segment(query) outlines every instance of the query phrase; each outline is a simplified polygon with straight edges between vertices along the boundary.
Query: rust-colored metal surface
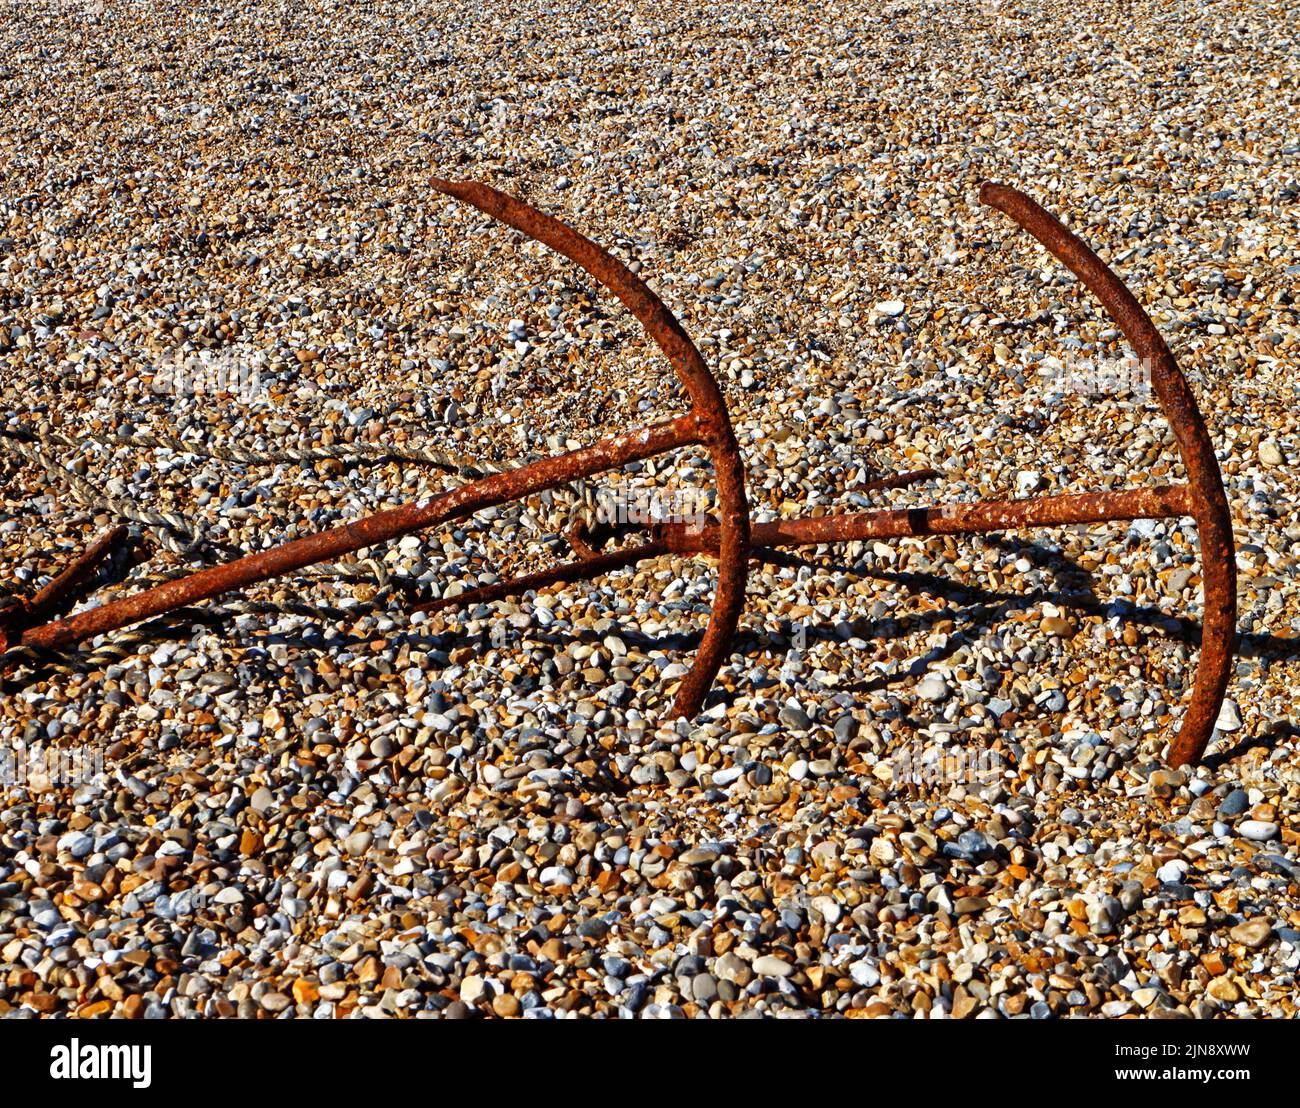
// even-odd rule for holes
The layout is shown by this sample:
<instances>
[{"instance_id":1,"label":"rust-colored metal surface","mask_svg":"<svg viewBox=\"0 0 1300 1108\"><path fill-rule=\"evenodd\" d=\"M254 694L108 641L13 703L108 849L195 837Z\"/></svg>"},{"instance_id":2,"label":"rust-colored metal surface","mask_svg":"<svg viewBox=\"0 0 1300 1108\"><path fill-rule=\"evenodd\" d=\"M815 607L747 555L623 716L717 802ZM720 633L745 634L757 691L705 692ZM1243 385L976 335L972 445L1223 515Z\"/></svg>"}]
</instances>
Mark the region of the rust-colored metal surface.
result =
<instances>
[{"instance_id":1,"label":"rust-colored metal surface","mask_svg":"<svg viewBox=\"0 0 1300 1108\"><path fill-rule=\"evenodd\" d=\"M1093 494L1078 494L973 504L953 504L917 509L889 510L757 523L751 529L751 557L766 549L940 534L982 533L1040 527L1147 518L1165 518L1188 514L1187 486L1179 485ZM485 586L416 606L413 610L430 612L487 602L562 583L597 577L666 554L717 554L719 539L717 527L667 523L656 526L653 540L605 553L597 553L533 574Z\"/></svg>"},{"instance_id":2,"label":"rust-colored metal surface","mask_svg":"<svg viewBox=\"0 0 1300 1108\"><path fill-rule=\"evenodd\" d=\"M1142 518L1160 518L1189 514L1188 488L1179 484L1100 493L1075 494L968 504L950 504L914 509L890 510L774 521L753 526L751 543L755 547L781 547L944 534L981 533ZM717 540L715 529L670 524L663 526L663 538L669 550L682 554L716 550Z\"/></svg>"},{"instance_id":3,"label":"rust-colored metal surface","mask_svg":"<svg viewBox=\"0 0 1300 1108\"><path fill-rule=\"evenodd\" d=\"M698 442L709 449L717 483L720 536L719 571L711 616L692 667L680 684L673 710L675 716L695 716L730 648L744 602L749 534L749 518L743 464L722 394L699 352L676 318L646 284L610 254L566 225L520 201L486 185L433 180L433 187L473 206L541 242L577 264L611 291L635 316L672 365L687 390L699 428Z\"/></svg>"},{"instance_id":4,"label":"rust-colored metal surface","mask_svg":"<svg viewBox=\"0 0 1300 1108\"><path fill-rule=\"evenodd\" d=\"M479 479L445 493L181 577L133 595L54 620L125 534L121 527L102 536L33 598L0 609L0 644L57 650L160 614L680 447L699 445L710 451L718 492L717 519L698 524L654 524L647 539L610 552L594 549L579 530L569 535L577 561L416 606L426 612L492 601L526 591L596 577L664 555L710 554L720 562L712 610L693 665L678 688L673 715L696 715L733 643L743 603L748 560L770 548L941 534L975 533L1145 518L1193 517L1200 535L1204 605L1201 658L1191 698L1168 757L1174 766L1199 760L1211 738L1230 672L1235 636L1235 558L1228 506L1212 444L1192 394L1169 349L1130 291L1081 240L1021 192L1003 185L984 184L980 200L1008 214L1078 276L1111 314L1147 368L1187 472L1187 483L1091 493L777 520L750 526L741 455L721 393L693 342L663 303L637 276L593 242L552 217L486 185L435 180L433 188L479 209L571 259L604 285L636 316L673 366L691 399L691 412L669 421L607 438L587 447ZM939 476L933 469L882 478L869 489L897 488Z\"/></svg>"},{"instance_id":5,"label":"rust-colored metal surface","mask_svg":"<svg viewBox=\"0 0 1300 1108\"><path fill-rule=\"evenodd\" d=\"M582 542L570 540L579 556L578 560L535 573L481 587L417 605L412 611L432 612L487 602L558 584L593 578L669 553L708 553L716 555L720 545L719 529L715 526L687 529L685 525L661 524L653 529L655 535L650 541L608 552L593 551ZM923 469L882 478L862 486L864 492L905 487L918 482L940 477L939 470ZM759 524L751 527L750 549L789 544L777 540L772 524ZM854 517L827 517L834 519Z\"/></svg>"},{"instance_id":6,"label":"rust-colored metal surface","mask_svg":"<svg viewBox=\"0 0 1300 1108\"><path fill-rule=\"evenodd\" d=\"M673 421L616 436L586 448L472 482L419 503L385 511L224 564L203 569L136 594L22 632L18 640L24 646L48 649L64 648L98 634L127 626L173 609L215 597L316 563L334 558L574 480L655 455L680 445L697 442L700 434L697 417L688 414Z\"/></svg>"},{"instance_id":7,"label":"rust-colored metal surface","mask_svg":"<svg viewBox=\"0 0 1300 1108\"><path fill-rule=\"evenodd\" d=\"M1190 388L1163 338L1128 288L1082 241L1026 195L1008 186L985 182L980 188L980 200L1010 216L1078 277L1100 301L1122 331L1149 374L1154 389L1168 421L1188 476L1190 512L1197 524L1201 553L1204 609L1201 652L1193 693L1169 755L1174 766L1199 761L1211 737L1230 677L1236 634L1236 577L1235 552L1230 513L1213 444Z\"/></svg>"},{"instance_id":8,"label":"rust-colored metal surface","mask_svg":"<svg viewBox=\"0 0 1300 1108\"><path fill-rule=\"evenodd\" d=\"M0 617L0 650L7 649L10 641L15 640L27 629L48 620L61 609L74 602L82 588L94 574L102 563L126 538L129 529L124 526L116 526L101 534L62 571L29 600L20 599Z\"/></svg>"}]
</instances>

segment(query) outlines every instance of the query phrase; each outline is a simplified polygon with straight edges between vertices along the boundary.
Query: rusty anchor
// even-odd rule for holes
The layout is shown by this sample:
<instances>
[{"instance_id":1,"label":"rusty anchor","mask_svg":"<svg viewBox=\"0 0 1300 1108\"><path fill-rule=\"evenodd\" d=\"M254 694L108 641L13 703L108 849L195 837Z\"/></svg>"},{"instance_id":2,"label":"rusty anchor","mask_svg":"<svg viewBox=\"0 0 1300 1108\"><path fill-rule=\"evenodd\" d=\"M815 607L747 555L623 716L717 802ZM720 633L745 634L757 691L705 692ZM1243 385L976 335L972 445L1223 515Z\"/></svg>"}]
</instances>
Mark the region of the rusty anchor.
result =
<instances>
[{"instance_id":1,"label":"rusty anchor","mask_svg":"<svg viewBox=\"0 0 1300 1108\"><path fill-rule=\"evenodd\" d=\"M678 687L671 715L695 716L732 646L743 605L749 559L761 549L929 535L979 533L1146 518L1192 517L1201 547L1203 603L1202 643L1194 686L1167 758L1173 766L1198 762L1211 738L1230 674L1235 641L1236 600L1235 553L1227 500L1210 437L1186 380L1162 337L1127 287L1080 239L1026 195L1008 186L985 182L978 196L1031 234L1099 299L1147 369L1187 473L1187 483L1112 491L775 520L750 526L741 454L721 392L692 340L654 292L617 259L567 225L488 185L434 179L434 189L467 203L572 260L613 293L641 323L680 378L692 406L686 414L472 481L452 490L165 582L138 593L58 618L121 536L120 529L101 536L35 597L0 608L0 649L59 650L157 615L668 451L698 444L710 453L717 488L717 518L703 523L658 523L643 541L609 551L592 548L578 532L569 537L577 558L546 570L416 606L422 612L482 602L552 585L593 578L663 555L709 555L719 564L710 618L692 664ZM882 479L868 488L896 488L936 475L928 469Z\"/></svg>"}]
</instances>

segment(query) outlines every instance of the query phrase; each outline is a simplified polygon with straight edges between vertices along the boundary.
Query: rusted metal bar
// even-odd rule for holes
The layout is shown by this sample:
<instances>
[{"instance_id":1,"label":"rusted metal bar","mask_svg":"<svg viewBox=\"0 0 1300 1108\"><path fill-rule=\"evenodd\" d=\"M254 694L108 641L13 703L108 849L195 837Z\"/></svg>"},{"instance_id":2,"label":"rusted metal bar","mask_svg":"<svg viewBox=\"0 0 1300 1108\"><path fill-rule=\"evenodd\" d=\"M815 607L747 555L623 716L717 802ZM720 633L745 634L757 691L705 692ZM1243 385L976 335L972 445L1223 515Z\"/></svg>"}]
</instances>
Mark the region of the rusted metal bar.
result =
<instances>
[{"instance_id":1,"label":"rusted metal bar","mask_svg":"<svg viewBox=\"0 0 1300 1108\"><path fill-rule=\"evenodd\" d=\"M764 549L942 534L972 534L1145 518L1169 518L1191 514L1187 485L1176 485L1087 494L1072 494L1035 498L801 518L755 523L751 529L751 556ZM718 543L717 528L668 523L659 525L652 541L567 563L529 575L484 586L416 606L413 610L430 612L488 602L562 583L592 579L665 554L716 554Z\"/></svg>"},{"instance_id":2,"label":"rusted metal bar","mask_svg":"<svg viewBox=\"0 0 1300 1108\"><path fill-rule=\"evenodd\" d=\"M81 586L92 577L100 565L125 539L129 530L124 524L108 529L99 536L60 573L36 594L26 605L28 618L34 620L44 619L64 604L73 600Z\"/></svg>"},{"instance_id":3,"label":"rusted metal bar","mask_svg":"<svg viewBox=\"0 0 1300 1108\"><path fill-rule=\"evenodd\" d=\"M668 553L718 552L718 535L716 526L709 528L709 541L691 547L678 537L676 546L671 546L661 537L668 525L660 524L655 529L655 538L650 541L604 553L595 551L570 536L570 542L579 556L578 560L526 575L463 591L455 596L441 598L414 606L412 612L432 612L490 602L557 584L595 578ZM882 477L863 486L863 492L900 488L941 476L940 470L923 469ZM756 548L778 544L761 539L771 524L751 524L750 556Z\"/></svg>"},{"instance_id":4,"label":"rusted metal bar","mask_svg":"<svg viewBox=\"0 0 1300 1108\"><path fill-rule=\"evenodd\" d=\"M23 630L48 619L63 607L75 601L79 590L94 574L99 566L126 537L129 529L125 526L116 526L102 533L63 570L29 600L19 599L16 606L5 611L3 621L0 625L0 650L6 649L10 640L17 637Z\"/></svg>"},{"instance_id":5,"label":"rusted metal bar","mask_svg":"<svg viewBox=\"0 0 1300 1108\"><path fill-rule=\"evenodd\" d=\"M980 201L1005 213L1035 238L1089 288L1118 325L1146 369L1172 431L1188 477L1192 515L1196 522L1201 546L1203 607L1201 652L1192 697L1170 750L1170 762L1175 766L1199 761L1211 737L1231 672L1236 633L1236 577L1235 552L1230 513L1213 444L1192 393L1167 344L1129 289L1082 241L1025 194L1007 186L986 181L979 190Z\"/></svg>"},{"instance_id":6,"label":"rusted metal bar","mask_svg":"<svg viewBox=\"0 0 1300 1108\"><path fill-rule=\"evenodd\" d=\"M582 559L591 559L597 557L597 551L588 544L584 529L580 526L576 526L565 532L565 537L573 551Z\"/></svg>"},{"instance_id":7,"label":"rusted metal bar","mask_svg":"<svg viewBox=\"0 0 1300 1108\"><path fill-rule=\"evenodd\" d=\"M694 663L680 686L672 714L695 715L728 652L743 603L748 541L748 511L740 453L722 396L700 354L677 320L645 283L603 249L565 225L518 200L485 185L435 180L434 188L474 206L569 257L614 293L635 315L668 358L691 398L692 411L665 427L614 437L583 450L478 481L417 505L399 508L196 573L61 620L25 628L18 641L29 647L58 648L202 600L488 507L594 474L680 445L701 444L709 450L716 475L720 516L720 571L710 619ZM7 647L14 636L7 634L0 647Z\"/></svg>"},{"instance_id":8,"label":"rusted metal bar","mask_svg":"<svg viewBox=\"0 0 1300 1108\"><path fill-rule=\"evenodd\" d=\"M925 468L917 470L906 471L875 479L858 487L855 491L863 493L899 489L928 480L938 479L944 476L942 471L932 468Z\"/></svg>"},{"instance_id":9,"label":"rusted metal bar","mask_svg":"<svg viewBox=\"0 0 1300 1108\"><path fill-rule=\"evenodd\" d=\"M751 542L754 547L783 547L943 534L981 533L1143 518L1165 518L1191 514L1187 485L1175 485L1096 493L1073 494L992 502L984 502L780 520L753 525ZM681 554L714 550L717 538L712 528L694 528L679 524L665 524L661 531L667 549Z\"/></svg>"},{"instance_id":10,"label":"rusted metal bar","mask_svg":"<svg viewBox=\"0 0 1300 1108\"><path fill-rule=\"evenodd\" d=\"M703 433L699 419L691 413L671 421L606 439L594 445L475 481L421 502L377 513L361 520L286 543L272 549L203 570L138 593L23 632L17 641L29 647L53 649L65 647L105 632L133 624L175 608L218 596L324 560L328 560L558 485L699 441Z\"/></svg>"},{"instance_id":11,"label":"rusted metal bar","mask_svg":"<svg viewBox=\"0 0 1300 1108\"><path fill-rule=\"evenodd\" d=\"M586 557L531 574L463 591L456 595L428 601L413 607L412 612L433 612L490 602L558 584L598 578L607 574L671 552L667 544L660 540L652 540L640 544Z\"/></svg>"}]
</instances>

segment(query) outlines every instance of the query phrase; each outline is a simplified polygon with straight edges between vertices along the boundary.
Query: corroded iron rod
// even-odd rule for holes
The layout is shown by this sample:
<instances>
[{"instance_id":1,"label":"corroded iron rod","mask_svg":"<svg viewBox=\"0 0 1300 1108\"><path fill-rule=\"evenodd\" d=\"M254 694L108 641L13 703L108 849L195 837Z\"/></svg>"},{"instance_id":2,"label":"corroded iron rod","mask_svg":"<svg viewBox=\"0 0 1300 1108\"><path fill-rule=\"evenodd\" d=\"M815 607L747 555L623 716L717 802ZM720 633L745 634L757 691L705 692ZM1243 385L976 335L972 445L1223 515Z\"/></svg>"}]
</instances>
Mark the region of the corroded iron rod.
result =
<instances>
[{"instance_id":1,"label":"corroded iron rod","mask_svg":"<svg viewBox=\"0 0 1300 1108\"><path fill-rule=\"evenodd\" d=\"M971 534L1143 518L1168 518L1191 514L1187 486L1177 485L1088 494L1072 494L1016 500L881 511L755 523L751 530L751 556L764 549L941 534ZM430 612L488 602L563 583L595 578L665 554L717 553L717 528L661 523L654 540L564 564L529 575L484 586L419 605L412 610Z\"/></svg>"},{"instance_id":2,"label":"corroded iron rod","mask_svg":"<svg viewBox=\"0 0 1300 1108\"><path fill-rule=\"evenodd\" d=\"M557 220L504 193L479 183L433 180L433 187L473 206L546 245L577 264L612 292L635 316L672 365L686 389L702 431L700 441L709 448L717 485L720 537L718 580L710 618L692 667L681 682L671 715L688 717L696 715L722 663L731 652L735 632L743 606L748 563L749 517L743 464L722 394L700 353L675 316L639 277L597 244Z\"/></svg>"},{"instance_id":3,"label":"corroded iron rod","mask_svg":"<svg viewBox=\"0 0 1300 1108\"><path fill-rule=\"evenodd\" d=\"M695 416L687 415L665 423L606 439L587 448L546 459L475 481L416 504L392 509L183 577L144 591L23 632L17 641L32 648L60 649L102 633L126 626L179 607L209 599L318 562L328 560L463 516L699 440L701 429Z\"/></svg>"},{"instance_id":4,"label":"corroded iron rod","mask_svg":"<svg viewBox=\"0 0 1300 1108\"><path fill-rule=\"evenodd\" d=\"M99 536L60 573L33 596L25 606L25 619L31 624L47 618L65 604L72 601L83 584L91 578L99 566L125 539L129 529L124 525L110 528Z\"/></svg>"},{"instance_id":5,"label":"corroded iron rod","mask_svg":"<svg viewBox=\"0 0 1300 1108\"><path fill-rule=\"evenodd\" d=\"M783 547L943 534L979 533L1144 518L1161 518L1191 514L1187 485L1136 488L1112 492L1072 494L994 502L984 502L789 519L754 524L751 542L754 547ZM674 552L692 553L716 548L715 530L669 523L662 528L665 545Z\"/></svg>"}]
</instances>

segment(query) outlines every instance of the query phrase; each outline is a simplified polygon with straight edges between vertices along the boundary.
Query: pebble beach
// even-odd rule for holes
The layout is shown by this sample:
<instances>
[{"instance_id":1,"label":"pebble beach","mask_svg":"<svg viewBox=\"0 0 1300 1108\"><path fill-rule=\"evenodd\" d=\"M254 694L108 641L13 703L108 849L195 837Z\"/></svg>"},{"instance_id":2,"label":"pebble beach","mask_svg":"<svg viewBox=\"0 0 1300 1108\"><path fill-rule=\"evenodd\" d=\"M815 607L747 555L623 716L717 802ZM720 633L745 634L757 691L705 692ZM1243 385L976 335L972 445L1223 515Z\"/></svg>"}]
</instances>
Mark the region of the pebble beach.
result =
<instances>
[{"instance_id":1,"label":"pebble beach","mask_svg":"<svg viewBox=\"0 0 1300 1108\"><path fill-rule=\"evenodd\" d=\"M661 295L718 378L741 446L753 520L1123 488L1185 479L1168 426L1113 323L1066 269L976 194L987 179L1016 186L1070 226L1124 279L1169 342L1205 414L1232 510L1239 582L1236 668L1207 759L1176 771L1164 760L1196 672L1202 602L1197 528L1179 518L811 547L752 562L740 637L697 718L666 718L709 613L717 567L707 558L663 557L615 574L489 603L412 615L411 607L569 559L565 532L600 496L711 512L716 499L707 453L685 449L94 639L59 656L11 657L0 690L0 1018L1250 1018L1295 1016L1300 955L1300 603L1296 461L1300 456L1300 18L1288 3L1254 2L673 3L162 2L38 0L0 8L0 596L31 596L109 526L131 528L82 606L435 494L473 478L687 411L685 393L634 318L577 266L429 187L432 177L480 181L524 199L605 246ZM938 476L886 491L871 482L920 469Z\"/></svg>"}]
</instances>

